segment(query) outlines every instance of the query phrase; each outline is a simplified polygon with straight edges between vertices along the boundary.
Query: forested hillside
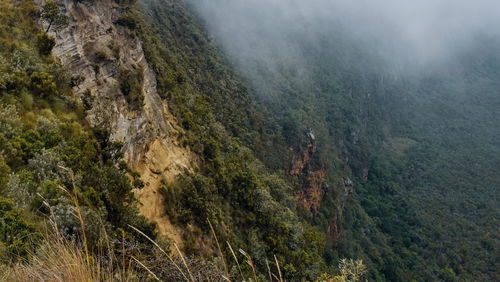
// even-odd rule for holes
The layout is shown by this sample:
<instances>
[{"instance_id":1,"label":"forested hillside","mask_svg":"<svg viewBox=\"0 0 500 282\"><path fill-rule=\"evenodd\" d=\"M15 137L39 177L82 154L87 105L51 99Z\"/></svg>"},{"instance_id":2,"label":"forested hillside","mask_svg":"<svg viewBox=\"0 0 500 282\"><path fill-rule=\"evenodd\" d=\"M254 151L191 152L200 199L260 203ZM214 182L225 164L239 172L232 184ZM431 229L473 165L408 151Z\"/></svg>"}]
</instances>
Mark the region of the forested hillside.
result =
<instances>
[{"instance_id":1,"label":"forested hillside","mask_svg":"<svg viewBox=\"0 0 500 282\"><path fill-rule=\"evenodd\" d=\"M398 29L391 26L378 38L377 24L361 21L364 29L356 28L360 23L350 18L352 6L332 6L325 1L282 6L283 1L185 0L12 1L0 0L0 274L0 280L117 281L243 280L312 281L499 281L500 91L500 38L489 33L472 34L473 40L453 41L458 47L429 41L434 56L425 55L412 45L396 44Z\"/></svg>"},{"instance_id":2,"label":"forested hillside","mask_svg":"<svg viewBox=\"0 0 500 282\"><path fill-rule=\"evenodd\" d=\"M9 1L1 1L0 24L0 58L1 62L0 87L0 233L1 280L11 281L38 278L31 276L8 276L11 272L7 266L24 262L35 254L36 250L46 250L45 255L50 256L50 245L57 235L65 238L84 239L85 249L90 248L115 250L115 240L121 233L122 243L136 244L138 248L132 251L137 255L151 252L138 246L147 240L130 232L120 232L132 225L153 237L153 226L137 214L136 201L132 190L135 184L140 185L139 181L134 182L133 173L121 159L120 144L109 141L105 128L91 128L85 120L85 107L71 96L72 78L50 53L54 45L54 39L36 25L40 15L39 9L30 2L13 3Z\"/></svg>"},{"instance_id":3,"label":"forested hillside","mask_svg":"<svg viewBox=\"0 0 500 282\"><path fill-rule=\"evenodd\" d=\"M219 1L215 3L190 1L191 6L203 20L215 43L226 51L228 58L250 83L256 98L279 124L290 147L303 142L308 131L314 132L320 157L333 185L339 171L352 172L354 195L346 204L339 245L327 246L325 260L334 263L336 256L361 257L367 262L374 280L442 280L498 280L498 207L499 117L499 39L485 31L474 36L474 43L469 43L458 35L453 39L465 46L450 48L430 62L419 53L405 55L396 35L379 37L375 25L370 33L361 32L352 26L343 26L342 15L332 10L315 11L314 5L295 4L298 10L279 2L268 5L267 10L250 3ZM318 213L304 216L312 223L328 233L337 209L339 194L326 192Z\"/></svg>"},{"instance_id":4,"label":"forested hillside","mask_svg":"<svg viewBox=\"0 0 500 282\"><path fill-rule=\"evenodd\" d=\"M153 11L159 15L152 20L132 2L64 3L46 2L40 8L29 2L16 3L6 0L2 2L2 59L5 63L2 78L2 134L5 145L2 154L2 194L3 208L1 230L3 279L12 280L36 279L98 280L158 278L164 280L200 280L227 277L264 277L271 273L280 279L314 279L329 271L322 259L324 239L321 233L298 217L291 186L264 166L246 145L258 146L268 138L262 128L273 126L256 107L243 84L205 40L202 31L183 6L175 2L168 3L169 15L160 9ZM163 116L171 123L179 123L180 129L168 129L175 133L175 143L196 155L196 169L185 171L173 181L162 181L158 191L164 200L164 207L150 207L163 210L171 223L182 232L178 241L156 235L155 222L148 222L138 213L141 206L135 195L152 185L123 160L138 159L127 148L139 148L149 136L147 132L133 138L125 137L126 145L113 139L121 135L113 125L115 117L109 114L117 108L131 120L142 114L154 90L166 101L174 117ZM85 24L74 12L91 14L97 11L116 38L123 41L100 45L103 40L78 45L80 32L86 33ZM148 65L130 65L130 58L121 56L138 51L123 49L140 39L147 60L155 74L158 89L152 89L146 77ZM57 28L44 24L43 11L49 9L60 22ZM76 56L60 58L66 65L50 55L54 48L65 55L67 45ZM271 136L277 140L276 148L286 149L279 136ZM71 73L75 69L92 76L87 77ZM14 18L23 18L20 23L12 25ZM107 17L116 18L110 27ZM102 123L99 116L111 117ZM100 22L92 23L98 31ZM138 134L130 127L129 134ZM173 45L164 41L175 40ZM110 66L121 69L115 72Z\"/></svg>"}]
</instances>

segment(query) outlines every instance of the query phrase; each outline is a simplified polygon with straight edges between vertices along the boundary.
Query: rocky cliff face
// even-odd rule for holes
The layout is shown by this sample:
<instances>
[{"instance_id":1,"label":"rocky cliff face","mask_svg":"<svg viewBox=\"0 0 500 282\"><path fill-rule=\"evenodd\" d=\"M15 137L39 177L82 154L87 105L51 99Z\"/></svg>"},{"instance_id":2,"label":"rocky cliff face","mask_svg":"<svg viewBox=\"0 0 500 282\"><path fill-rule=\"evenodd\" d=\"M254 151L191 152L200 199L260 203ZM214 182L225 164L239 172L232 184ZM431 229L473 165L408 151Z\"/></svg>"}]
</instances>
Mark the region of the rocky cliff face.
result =
<instances>
[{"instance_id":1,"label":"rocky cliff face","mask_svg":"<svg viewBox=\"0 0 500 282\"><path fill-rule=\"evenodd\" d=\"M353 195L354 191L354 187L353 183L349 177L344 177L342 188L340 192L337 196L335 200L335 204L333 208L335 212L331 218L327 229L327 233L334 247L338 245L342 236L342 226L344 218L343 216L346 203L351 196Z\"/></svg>"},{"instance_id":2,"label":"rocky cliff face","mask_svg":"<svg viewBox=\"0 0 500 282\"><path fill-rule=\"evenodd\" d=\"M343 215L345 204L348 199L354 192L354 188L353 183L349 177L344 177L343 182L339 190L335 190L328 185L327 180L328 175L326 169L321 165L315 164L315 158L317 157L318 151L314 134L311 131L306 133L306 141L299 147L295 149L296 155L292 163L289 175L298 177L300 183L297 195L298 204L303 208L311 213L312 216L316 216L322 204L322 202L327 193L335 193L335 205L329 208L335 210L332 216L329 220L329 224L326 232L334 246L338 244L341 238Z\"/></svg>"},{"instance_id":3,"label":"rocky cliff face","mask_svg":"<svg viewBox=\"0 0 500 282\"><path fill-rule=\"evenodd\" d=\"M126 10L111 0L93 1L89 3L70 0L57 1L63 11L69 18L69 26L57 32L50 31L57 41L52 53L70 70L75 80L73 93L87 105L87 119L92 126L109 130L111 140L121 142L123 146L124 158L131 168L139 172L146 186L136 192L141 204L140 212L149 219L157 223L159 234L169 236L175 240L179 234L169 223L163 212L163 201L158 190L163 182L173 181L176 175L191 170L194 165L194 157L190 150L179 145L177 138L182 131L169 111L166 102L157 94L155 74L145 58L141 42L128 27L118 24L126 14ZM122 86L123 73L135 74L139 77L135 104L131 105Z\"/></svg>"},{"instance_id":4,"label":"rocky cliff face","mask_svg":"<svg viewBox=\"0 0 500 282\"><path fill-rule=\"evenodd\" d=\"M57 0L60 7L69 18L69 26L57 32L51 31L56 41L53 53L68 69L74 78L73 92L87 107L87 120L94 127L104 128L109 131L111 140L121 142L123 146L124 158L131 168L139 172L146 187L136 190L136 195L140 202L139 211L147 218L156 223L158 233L172 239L180 245L182 231L173 226L165 215L163 199L159 191L163 183L173 182L177 175L193 170L197 163L197 158L189 149L179 144L178 137L182 134L182 130L169 110L167 104L158 94L155 73L145 58L141 42L130 28L120 23L128 11L111 0L102 0L89 3L70 0ZM295 148L296 156L288 173L297 179L300 187L297 196L298 203L314 216L318 214L323 199L330 189L327 183L327 170L317 163L317 149L315 137L312 132L308 132L304 143ZM141 77L137 81L140 94L134 99L129 99L122 86L123 72ZM337 211L332 219L328 232L334 242L339 240L340 234L344 196L340 196ZM347 190L352 189L352 185L345 185Z\"/></svg>"},{"instance_id":5,"label":"rocky cliff face","mask_svg":"<svg viewBox=\"0 0 500 282\"><path fill-rule=\"evenodd\" d=\"M312 163L313 159L317 151L315 136L311 131L306 134L307 140L299 147L297 156L292 163L290 174L292 176L298 176L301 182L298 194L298 199L299 205L312 214L317 215L319 209L322 201L329 188L327 182L327 173L323 166L315 167Z\"/></svg>"}]
</instances>

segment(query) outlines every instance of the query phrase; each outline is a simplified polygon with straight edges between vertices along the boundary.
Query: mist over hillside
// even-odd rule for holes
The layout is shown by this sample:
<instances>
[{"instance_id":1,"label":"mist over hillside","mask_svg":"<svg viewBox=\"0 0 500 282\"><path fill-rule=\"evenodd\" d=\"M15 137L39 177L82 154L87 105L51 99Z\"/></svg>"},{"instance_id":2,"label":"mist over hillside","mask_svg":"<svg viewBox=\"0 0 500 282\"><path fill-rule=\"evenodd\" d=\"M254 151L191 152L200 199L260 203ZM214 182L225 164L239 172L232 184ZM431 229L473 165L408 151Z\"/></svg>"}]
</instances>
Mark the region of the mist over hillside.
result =
<instances>
[{"instance_id":1,"label":"mist over hillside","mask_svg":"<svg viewBox=\"0 0 500 282\"><path fill-rule=\"evenodd\" d=\"M246 1L240 0L190 0L192 4L206 23L209 31L220 45L235 59L242 64L252 60L266 61L268 64L282 62L294 64L297 69L304 63L299 45L303 42L309 42L311 46L319 48L326 42L330 48L335 48L345 40L349 40L364 52L375 54L393 67L403 64L420 65L426 66L433 63L442 62L468 49L481 37L498 36L500 31L496 28L500 23L500 3L491 0L469 1L438 0L412 1L383 0L379 1L314 0L310 1L282 0L265 1L261 0Z\"/></svg>"},{"instance_id":2,"label":"mist over hillside","mask_svg":"<svg viewBox=\"0 0 500 282\"><path fill-rule=\"evenodd\" d=\"M34 1L0 0L0 281L148 281L496 281L500 281L500 32L500 5L497 1L407 0L103 0L95 1L51 0Z\"/></svg>"},{"instance_id":3,"label":"mist over hillside","mask_svg":"<svg viewBox=\"0 0 500 282\"><path fill-rule=\"evenodd\" d=\"M499 237L494 235L498 219L500 143L500 32L500 3L496 1L430 1L344 1L340 0L286 1L187 0L201 18L214 44L222 48L230 61L251 85L258 100L268 107L284 127L283 133L292 144L301 142L300 133L312 128L317 136L319 149L331 174L340 166L334 160L337 155L352 171L360 205L388 240L387 246L382 252L381 243L373 243L378 235L366 235L370 220L363 222L363 213L348 207L344 224L345 234L352 236L335 249L333 256L361 257L380 272L373 279L403 280L408 279L469 279L471 272L487 280L494 279L498 256L490 253L499 247ZM323 214L311 219L321 226ZM325 202L322 209L324 214L331 214Z\"/></svg>"}]
</instances>

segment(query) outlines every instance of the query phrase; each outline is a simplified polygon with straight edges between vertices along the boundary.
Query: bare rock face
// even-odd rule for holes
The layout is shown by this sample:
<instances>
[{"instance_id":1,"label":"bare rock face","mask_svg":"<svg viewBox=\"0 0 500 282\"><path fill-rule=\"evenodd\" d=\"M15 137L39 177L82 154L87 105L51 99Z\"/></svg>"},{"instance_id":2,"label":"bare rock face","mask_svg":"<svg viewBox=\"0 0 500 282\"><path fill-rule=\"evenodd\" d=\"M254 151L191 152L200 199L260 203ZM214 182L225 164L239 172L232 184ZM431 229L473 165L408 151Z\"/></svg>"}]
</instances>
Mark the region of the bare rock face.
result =
<instances>
[{"instance_id":1,"label":"bare rock face","mask_svg":"<svg viewBox=\"0 0 500 282\"><path fill-rule=\"evenodd\" d=\"M162 182L174 181L176 175L192 170L194 157L188 149L180 146L177 141L177 136L182 129L177 125L174 117L170 114L167 104L158 96L155 74L146 60L140 40L126 27L116 24L117 20L125 14L124 9L111 0L101 0L88 3L69 0L57 0L63 12L69 17L69 26L57 32L50 31L57 41L52 54L60 59L61 63L67 67L77 82L73 89L74 94L88 105L87 118L91 125L109 130L111 140L122 142L124 157L130 167L138 171L147 186L135 193L141 202L140 211L149 219L158 223L159 234L176 237L163 212L163 200L158 192ZM127 100L121 83L123 83L123 72L139 77L137 89L140 98L132 105Z\"/></svg>"},{"instance_id":2,"label":"bare rock face","mask_svg":"<svg viewBox=\"0 0 500 282\"><path fill-rule=\"evenodd\" d=\"M302 181L301 186L298 192L298 204L315 216L317 215L323 199L329 189L327 182L327 173L324 167L315 167L311 166L313 158L317 152L316 140L312 131L306 132L307 141L302 144L295 151L297 152L288 175L299 177Z\"/></svg>"},{"instance_id":3,"label":"bare rock face","mask_svg":"<svg viewBox=\"0 0 500 282\"><path fill-rule=\"evenodd\" d=\"M322 205L324 197L329 193L334 192L334 187L329 187L327 181L328 177L326 168L321 165L313 165L313 160L318 151L315 136L311 130L306 133L306 140L299 146L291 149L297 154L292 162L289 175L300 179L297 196L298 205L310 213L311 216L317 216ZM342 229L344 210L346 203L354 192L354 184L348 176L344 176L342 184L339 184L339 188L345 193L337 193L334 199L334 203L330 208L334 211L329 220L329 224L326 230L328 237L334 246L338 246L342 237Z\"/></svg>"}]
</instances>

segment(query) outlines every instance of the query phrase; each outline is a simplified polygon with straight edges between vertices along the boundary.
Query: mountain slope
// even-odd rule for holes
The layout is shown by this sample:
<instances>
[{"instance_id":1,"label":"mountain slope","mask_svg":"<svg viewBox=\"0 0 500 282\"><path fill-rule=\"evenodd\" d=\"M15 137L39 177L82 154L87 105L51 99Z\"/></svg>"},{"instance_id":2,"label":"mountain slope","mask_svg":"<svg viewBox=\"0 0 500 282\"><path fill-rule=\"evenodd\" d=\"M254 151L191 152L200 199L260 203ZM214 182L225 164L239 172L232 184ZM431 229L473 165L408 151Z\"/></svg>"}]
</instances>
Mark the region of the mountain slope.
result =
<instances>
[{"instance_id":1,"label":"mountain slope","mask_svg":"<svg viewBox=\"0 0 500 282\"><path fill-rule=\"evenodd\" d=\"M411 64L410 59L396 65L379 51L384 42L362 37L331 22L310 22L300 17L299 28L293 29L287 14L273 12L281 7L273 2L253 12L250 3L241 19L258 14L263 20L242 25L228 11L229 3L208 11L195 0L97 1L20 2L1 0L0 46L0 254L8 263L0 268L15 269L20 265L36 267L39 251L47 249L53 237L78 254L95 269L123 270L132 279L192 280L201 279L267 279L270 274L294 281L353 278L349 271L362 271L365 267L343 258L362 259L368 270L367 279L381 281L436 280L498 280L498 172L500 143L498 78L500 67L499 40L485 36L476 37L478 42L433 64ZM67 24L51 26L39 16L48 3L55 4L60 15L67 17ZM218 21L230 30L212 25L221 16L229 15L234 21ZM49 222L48 229L37 222ZM25 238L32 235L33 245Z\"/></svg>"},{"instance_id":2,"label":"mountain slope","mask_svg":"<svg viewBox=\"0 0 500 282\"><path fill-rule=\"evenodd\" d=\"M150 26L133 3L119 3L103 1L97 3L62 1L55 4L68 19L68 24L55 30L40 22L49 32L48 36L36 26L39 19L36 7L26 2L28 9L20 10L5 0L19 16L31 11L28 24L19 28L35 39L37 32L52 43L49 49L55 57L38 54L34 43L29 51L32 56L51 63L57 58L67 69L56 76L49 73L41 80L50 88L40 90L41 94L51 97L47 91L65 91L63 99L78 109L74 126L88 132L90 145L82 144L83 148L98 150L89 152L68 148L73 154L77 163L70 167L70 181L57 168L71 159L54 151L55 156L41 155L41 162L50 156L54 177L41 176L28 191L13 186L27 181L23 173L31 162L32 154L16 167L8 160L5 175L7 190L14 189L22 196L4 195L16 198L16 206L28 214L43 213L50 217L52 208L67 210L67 217L54 217L55 226L66 228L63 234L105 261L122 264L112 256L130 256L143 259L163 280L179 274L175 271L168 272L170 262L161 262L162 258L142 235L129 226L134 226L164 246L177 242L192 261L201 256L214 263L209 266L217 276L223 263L211 257L219 256L207 220L214 224L219 239L250 252L261 276L267 261L273 259L281 265L281 275L287 278L314 278L326 270L321 258L323 238L313 227L301 222L294 212L294 201L290 197L288 184L265 168L244 145L259 137L259 117L244 89L222 63L214 59L207 63L207 72L201 75L192 69L201 65L200 61L190 62L185 59L199 59L204 57L183 57L181 50L165 48L150 30ZM6 99L25 87L8 82L2 93L6 104L18 103L17 98ZM229 276L252 275L251 266L235 267L227 269ZM177 235L167 238L153 236L153 226L147 224L137 211L157 224L158 235ZM87 216L79 221L73 220L73 210L79 211L79 205L85 210ZM78 139L70 134L61 143L62 148ZM203 277L203 262L190 267ZM134 262L134 269L141 278L148 275ZM7 176L11 171L23 178L18 181ZM35 108L44 108L44 100L36 100ZM217 58L212 51L202 49L209 58ZM231 257L231 250L223 246L225 257ZM11 136L7 141L17 143L18 136ZM66 79L58 84L50 82L55 78ZM32 138L24 142L30 146L36 140ZM13 258L17 253L8 251L6 255ZM28 68L27 75L39 75ZM173 11L184 13L180 6ZM20 204L25 201L29 203L28 208ZM35 112L35 120L43 117ZM56 113L66 113L66 107ZM45 128L34 127L42 133ZM43 148L53 149L50 143ZM140 202L135 202L133 191ZM32 230L29 224L23 229ZM40 198L35 194L41 189ZM219 121L228 122L225 127ZM221 80L214 81L218 74ZM232 266L236 263L225 260Z\"/></svg>"},{"instance_id":3,"label":"mountain slope","mask_svg":"<svg viewBox=\"0 0 500 282\"><path fill-rule=\"evenodd\" d=\"M278 1L272 3L219 0L215 2L187 1L203 22L211 37L225 52L233 65L250 84L256 98L278 122L289 145L301 144L311 129L316 138L317 155L328 173L331 186L347 175L352 178L354 195L345 207L340 243L326 256L362 257L370 267L372 279L389 280L482 279L495 281L497 257L491 251L499 248L495 229L498 216L498 143L498 77L498 39L486 30L479 34L452 37L459 46L428 62L399 41L398 34L378 36L377 22L372 23L374 28L356 26L356 19L344 21L347 16L333 9L336 2L306 6L298 2L293 5ZM306 217L325 232L339 205L334 192L323 197L318 213ZM474 36L474 44L461 37Z\"/></svg>"}]
</instances>

